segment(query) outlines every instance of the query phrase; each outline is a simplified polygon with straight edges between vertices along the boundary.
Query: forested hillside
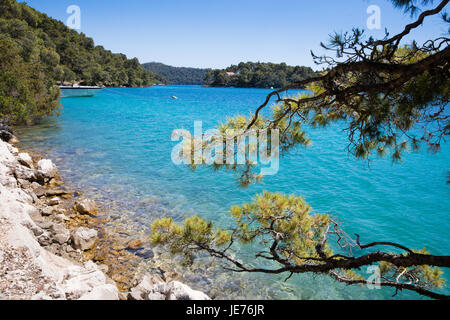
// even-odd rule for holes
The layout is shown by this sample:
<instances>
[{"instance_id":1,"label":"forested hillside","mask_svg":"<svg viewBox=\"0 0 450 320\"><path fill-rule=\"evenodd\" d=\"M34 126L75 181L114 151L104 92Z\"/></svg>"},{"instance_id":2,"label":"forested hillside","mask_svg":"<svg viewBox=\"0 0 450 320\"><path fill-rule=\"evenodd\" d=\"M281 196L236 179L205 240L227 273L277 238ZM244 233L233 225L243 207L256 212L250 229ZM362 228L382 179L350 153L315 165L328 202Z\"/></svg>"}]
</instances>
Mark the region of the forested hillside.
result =
<instances>
[{"instance_id":1,"label":"forested hillside","mask_svg":"<svg viewBox=\"0 0 450 320\"><path fill-rule=\"evenodd\" d=\"M14 0L0 0L0 117L13 123L24 122L30 122L42 116L52 114L59 106L58 100L59 90L54 84L66 82L72 83L77 82L88 85L123 86L129 87L146 86L165 81L158 76L149 72L142 67L137 59L128 59L124 54L114 54L100 46L95 46L93 39L68 28L61 22L53 19L24 4L19 3Z\"/></svg>"},{"instance_id":2,"label":"forested hillside","mask_svg":"<svg viewBox=\"0 0 450 320\"><path fill-rule=\"evenodd\" d=\"M311 77L316 73L309 67L301 66L289 66L284 63L278 64L271 63L249 62L245 63L243 62L238 65L233 65L223 70L212 70L207 73L206 78L206 82L208 86L227 87L264 88L281 88L291 83L296 82Z\"/></svg>"},{"instance_id":3,"label":"forested hillside","mask_svg":"<svg viewBox=\"0 0 450 320\"><path fill-rule=\"evenodd\" d=\"M167 79L168 83L172 84L181 85L201 85L205 83L205 77L207 73L210 69L202 69L183 67L175 67L163 64L163 63L152 62L143 64L144 68Z\"/></svg>"}]
</instances>

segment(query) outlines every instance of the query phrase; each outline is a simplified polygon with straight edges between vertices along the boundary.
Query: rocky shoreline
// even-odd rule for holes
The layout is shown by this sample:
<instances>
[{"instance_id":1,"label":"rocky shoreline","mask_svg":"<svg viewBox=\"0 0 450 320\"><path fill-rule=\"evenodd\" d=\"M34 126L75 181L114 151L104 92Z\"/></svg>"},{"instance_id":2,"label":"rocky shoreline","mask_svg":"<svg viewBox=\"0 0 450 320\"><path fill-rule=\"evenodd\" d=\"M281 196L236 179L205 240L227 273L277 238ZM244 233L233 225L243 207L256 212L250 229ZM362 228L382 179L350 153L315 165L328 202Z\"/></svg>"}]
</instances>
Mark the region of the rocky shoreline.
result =
<instances>
[{"instance_id":1,"label":"rocky shoreline","mask_svg":"<svg viewBox=\"0 0 450 320\"><path fill-rule=\"evenodd\" d=\"M1 137L0 142L0 299L26 300L31 299L106 300L208 300L208 296L177 281L177 275L151 273L140 275L133 275L126 264L117 263L119 259L126 260L124 248L138 249L141 245L141 240L137 239L124 243L111 243L101 229L102 219L94 202L84 198L78 193L67 189L58 175L56 167L51 160L41 158L18 150L12 145L18 141L9 130L0 130Z\"/></svg>"}]
</instances>

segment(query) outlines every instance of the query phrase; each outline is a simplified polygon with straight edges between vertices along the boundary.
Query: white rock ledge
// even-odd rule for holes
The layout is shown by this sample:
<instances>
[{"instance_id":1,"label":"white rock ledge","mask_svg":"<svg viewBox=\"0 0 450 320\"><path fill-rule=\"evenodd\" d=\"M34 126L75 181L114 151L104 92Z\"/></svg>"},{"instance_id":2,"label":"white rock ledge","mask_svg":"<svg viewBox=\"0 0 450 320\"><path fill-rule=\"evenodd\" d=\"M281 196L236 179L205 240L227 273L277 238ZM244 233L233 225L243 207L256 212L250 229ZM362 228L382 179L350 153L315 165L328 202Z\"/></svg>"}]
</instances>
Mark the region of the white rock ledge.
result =
<instances>
[{"instance_id":1,"label":"white rock ledge","mask_svg":"<svg viewBox=\"0 0 450 320\"><path fill-rule=\"evenodd\" d=\"M0 299L28 300L33 299L67 299L74 300L78 299L113 300L119 300L119 290L93 262L88 262L84 265L79 265L73 262L55 255L41 247L32 231L39 229L30 217L30 214L35 214L38 209L33 206L33 198L20 187L14 175L15 169L23 166L20 162L27 164L24 160L29 160L22 155L19 160L12 152L17 153L15 148L0 140ZM41 160L38 165L38 169L44 172L46 176L53 176L56 172L56 168L50 160Z\"/></svg>"},{"instance_id":2,"label":"white rock ledge","mask_svg":"<svg viewBox=\"0 0 450 320\"><path fill-rule=\"evenodd\" d=\"M104 274L101 267L90 261L82 265L54 254L40 245L50 239L45 229L49 229L57 243L66 245L70 237L78 250L85 250L94 245L97 238L97 231L79 227L71 237L64 225L65 215L61 214L61 224L49 223L47 227L34 222L31 217L52 215L59 202L59 198L51 199L52 203L47 203L48 207L39 209L36 204L45 192L41 184L56 176L58 170L51 160L40 160L36 167L28 153L19 153L18 149L0 139L0 300L21 300L119 300L119 292L115 283ZM208 296L177 281L166 282L156 275L146 275L126 298L134 300L210 300ZM95 215L97 210L95 203L86 200L79 203L76 209L83 214Z\"/></svg>"}]
</instances>

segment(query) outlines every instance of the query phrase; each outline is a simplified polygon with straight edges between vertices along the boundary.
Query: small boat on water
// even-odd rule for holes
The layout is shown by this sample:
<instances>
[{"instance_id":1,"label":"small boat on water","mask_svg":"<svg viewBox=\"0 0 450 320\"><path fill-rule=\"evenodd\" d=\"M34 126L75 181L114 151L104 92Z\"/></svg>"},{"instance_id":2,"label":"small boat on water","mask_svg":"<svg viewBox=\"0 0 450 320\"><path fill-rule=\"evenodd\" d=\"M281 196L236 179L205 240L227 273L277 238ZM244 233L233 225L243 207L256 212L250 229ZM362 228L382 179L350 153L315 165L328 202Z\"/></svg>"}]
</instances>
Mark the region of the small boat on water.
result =
<instances>
[{"instance_id":1,"label":"small boat on water","mask_svg":"<svg viewBox=\"0 0 450 320\"><path fill-rule=\"evenodd\" d=\"M58 86L61 90L61 98L74 97L91 97L103 90L103 87L95 86L82 86L75 85L71 86Z\"/></svg>"}]
</instances>

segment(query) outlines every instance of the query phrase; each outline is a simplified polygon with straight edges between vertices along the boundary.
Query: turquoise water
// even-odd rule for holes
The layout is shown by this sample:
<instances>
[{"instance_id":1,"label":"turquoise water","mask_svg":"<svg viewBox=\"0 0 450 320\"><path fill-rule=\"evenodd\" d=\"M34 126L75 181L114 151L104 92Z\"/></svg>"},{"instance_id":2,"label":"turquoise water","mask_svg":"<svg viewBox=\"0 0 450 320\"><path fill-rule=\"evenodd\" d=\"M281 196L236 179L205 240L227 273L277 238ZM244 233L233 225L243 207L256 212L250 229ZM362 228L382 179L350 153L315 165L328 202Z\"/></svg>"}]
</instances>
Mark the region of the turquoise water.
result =
<instances>
[{"instance_id":1,"label":"turquoise water","mask_svg":"<svg viewBox=\"0 0 450 320\"><path fill-rule=\"evenodd\" d=\"M172 216L179 220L194 213L223 225L230 225L227 207L248 202L256 194L264 190L285 192L304 196L317 212L330 213L339 220L348 234L360 233L363 243L377 240L392 241L414 248L425 248L437 255L449 254L450 208L450 185L445 184L450 162L449 144L444 145L440 154L432 155L425 151L406 155L403 164L394 164L388 159L375 159L370 163L354 160L345 150L347 143L344 132L337 126L324 130L308 130L314 145L307 149L301 148L280 160L280 169L277 175L265 178L262 184L243 189L239 188L234 175L228 172L213 173L210 169L202 169L195 172L186 167L173 165L170 152L177 143L170 140L173 129L184 128L192 132L195 119L203 121L204 130L213 127L228 116L251 113L270 91L261 89L208 88L192 86L162 86L150 88L107 89L93 98L69 98L61 100L64 108L60 117L47 120L37 127L21 129L19 135L25 147L48 152L49 157L56 161L65 180L91 194L102 203L105 209L121 217L120 221L141 234L148 234L148 226L155 217ZM390 298L394 291L388 289L376 290L340 285L324 276L298 275L284 283L285 276L247 275L233 275L220 269L202 278L199 270L186 273L185 280L199 289L209 290L218 298L345 299L371 299ZM238 253L250 262L252 249L245 247ZM413 293L400 293L396 298L419 298Z\"/></svg>"}]
</instances>

